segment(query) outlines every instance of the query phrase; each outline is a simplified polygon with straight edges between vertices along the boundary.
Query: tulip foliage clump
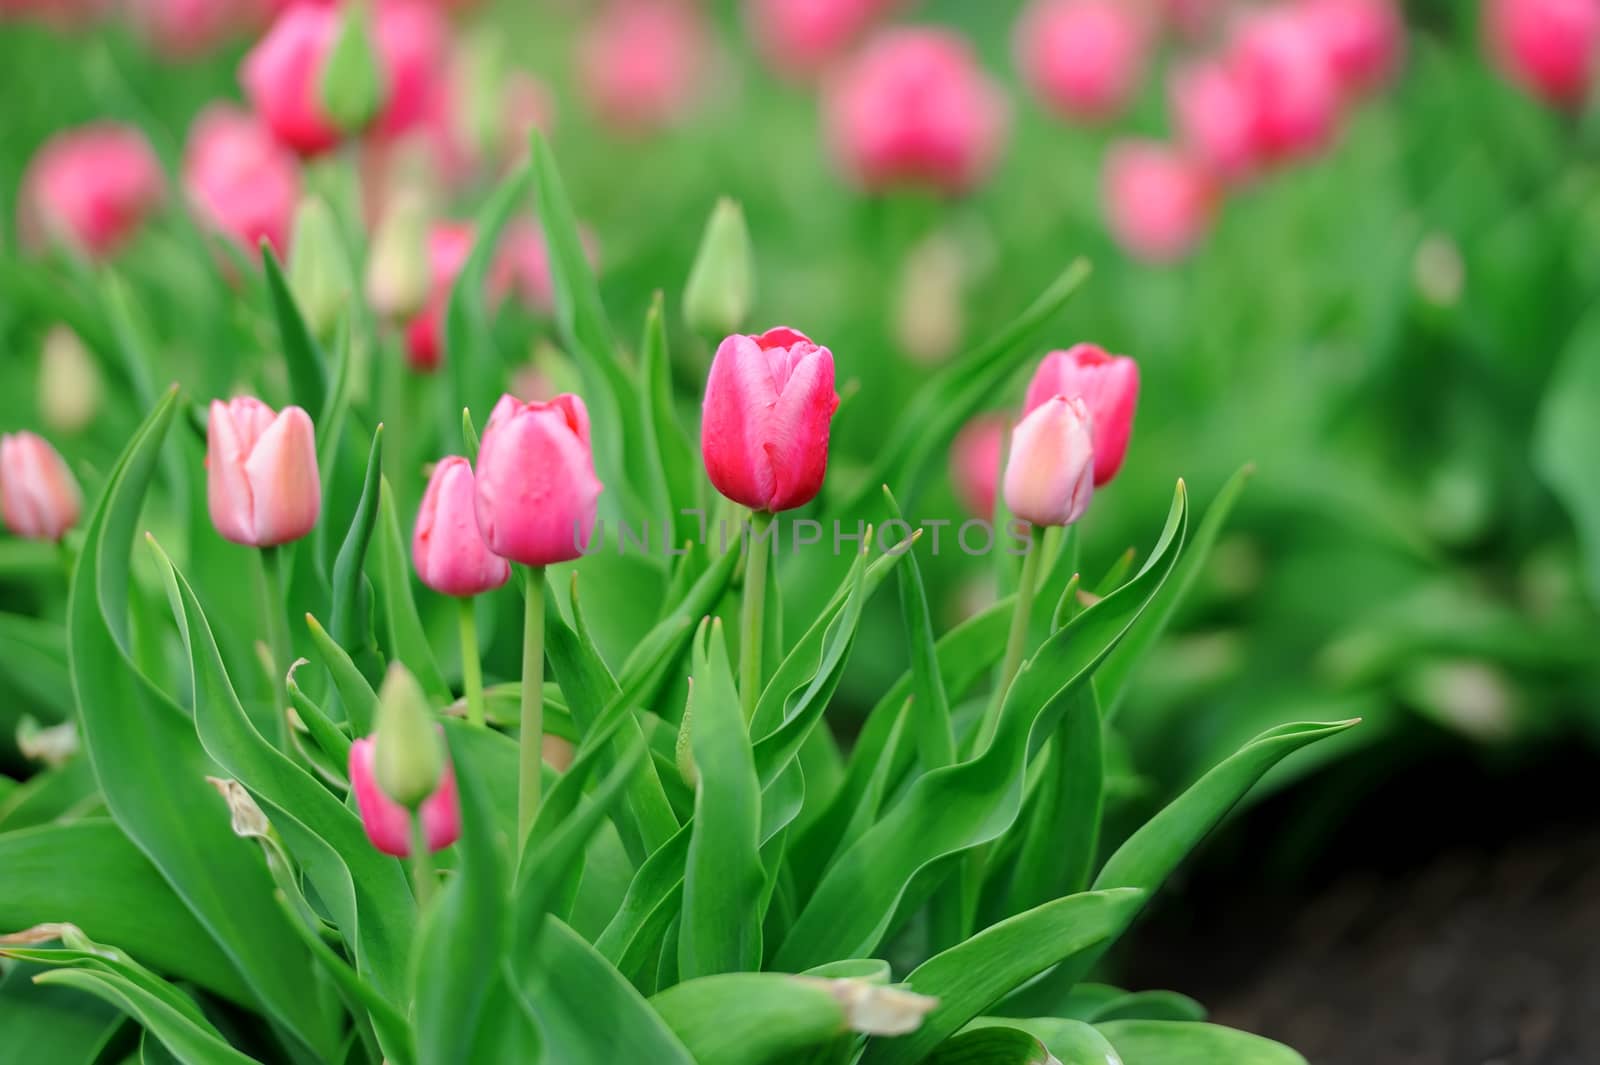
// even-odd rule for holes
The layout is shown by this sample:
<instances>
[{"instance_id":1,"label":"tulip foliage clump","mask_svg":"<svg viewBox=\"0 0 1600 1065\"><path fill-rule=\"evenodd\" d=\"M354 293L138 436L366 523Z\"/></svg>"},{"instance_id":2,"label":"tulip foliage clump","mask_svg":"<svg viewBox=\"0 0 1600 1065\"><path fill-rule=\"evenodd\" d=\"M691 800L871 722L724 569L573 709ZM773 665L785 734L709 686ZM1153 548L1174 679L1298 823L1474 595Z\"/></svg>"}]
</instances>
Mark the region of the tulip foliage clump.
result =
<instances>
[{"instance_id":1,"label":"tulip foliage clump","mask_svg":"<svg viewBox=\"0 0 1600 1065\"><path fill-rule=\"evenodd\" d=\"M659 301L634 358L616 343L552 158L536 137L532 155L489 203L439 317L449 361L436 411L384 428L376 400L353 387L362 343L385 344L379 325L347 312L324 341L266 251L265 290L282 355L257 360L259 400L163 392L81 512L78 485L43 440L6 439L6 519L17 531L62 544L72 570L66 615L70 708L84 755L29 785L39 809L28 827L0 826L2 989L60 996L68 1019L33 1031L90 1059L127 1016L142 1030L144 1060L373 1063L545 1062L550 1065L959 1062L1296 1063L1289 1047L1209 1023L1193 1000L1096 983L1096 967L1179 863L1271 767L1351 722L1281 725L1243 745L1125 838L1106 831L1106 722L1203 561L1242 482L1237 477L1199 518L1181 481L1166 516L1151 514L1140 567L1080 559L1074 523L1093 519L1095 494L1113 491L1138 399L1137 365L1085 344L1051 355L1036 372L1010 443L986 450L998 599L947 632L935 625L918 565L930 538L912 530L919 485L963 422L1000 395L1088 275L1074 264L1001 335L928 378L884 436L877 467L864 478L827 470L836 353L795 327L728 337L708 364L697 447L676 393ZM493 394L504 373L488 310L488 266L531 184L547 243L558 333L578 362L577 390L543 402ZM837 695L860 633L897 616L909 670L883 687L857 728L840 728ZM785 627L779 602L798 580L821 584L808 625ZM103 815L59 821L47 809L103 802ZM395 463L436 439L425 466Z\"/></svg>"}]
</instances>

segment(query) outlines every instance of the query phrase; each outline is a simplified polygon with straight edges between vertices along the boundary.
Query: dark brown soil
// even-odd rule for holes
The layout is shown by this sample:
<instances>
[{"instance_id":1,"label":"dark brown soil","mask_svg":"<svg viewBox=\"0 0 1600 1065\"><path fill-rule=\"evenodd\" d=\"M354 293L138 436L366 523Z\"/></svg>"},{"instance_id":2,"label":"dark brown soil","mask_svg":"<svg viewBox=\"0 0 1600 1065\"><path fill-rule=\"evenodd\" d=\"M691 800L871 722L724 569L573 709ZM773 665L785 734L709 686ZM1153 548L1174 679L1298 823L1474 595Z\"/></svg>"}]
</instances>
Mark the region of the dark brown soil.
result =
<instances>
[{"instance_id":1,"label":"dark brown soil","mask_svg":"<svg viewBox=\"0 0 1600 1065\"><path fill-rule=\"evenodd\" d=\"M1212 1007L1212 1020L1275 1037L1300 1049L1313 1065L1600 1065L1600 760L1582 751L1531 759L1516 767L1487 767L1465 751L1406 763L1350 796L1351 780L1320 782L1341 793L1332 827L1294 796L1274 801L1235 822L1159 906L1126 960L1125 984L1182 990ZM1261 861L1270 840L1294 839L1295 827L1321 823L1325 828L1315 861Z\"/></svg>"}]
</instances>

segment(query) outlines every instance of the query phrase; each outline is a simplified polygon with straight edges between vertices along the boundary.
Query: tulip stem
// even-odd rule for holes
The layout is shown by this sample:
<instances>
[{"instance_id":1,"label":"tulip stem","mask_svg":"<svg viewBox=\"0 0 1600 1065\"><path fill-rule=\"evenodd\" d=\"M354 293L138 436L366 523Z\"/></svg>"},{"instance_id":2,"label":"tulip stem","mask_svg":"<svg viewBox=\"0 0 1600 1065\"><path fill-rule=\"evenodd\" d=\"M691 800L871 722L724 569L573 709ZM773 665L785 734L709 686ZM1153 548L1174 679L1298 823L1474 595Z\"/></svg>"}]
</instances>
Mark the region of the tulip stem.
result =
<instances>
[{"instance_id":1,"label":"tulip stem","mask_svg":"<svg viewBox=\"0 0 1600 1065\"><path fill-rule=\"evenodd\" d=\"M288 750L285 677L293 656L287 618L287 600L284 568L284 548L275 545L262 547L259 553L268 644L271 658L269 677L277 744L281 750Z\"/></svg>"},{"instance_id":2,"label":"tulip stem","mask_svg":"<svg viewBox=\"0 0 1600 1065\"><path fill-rule=\"evenodd\" d=\"M411 843L410 847L415 896L419 914L426 911L436 885L434 867L420 807L410 812Z\"/></svg>"},{"instance_id":3,"label":"tulip stem","mask_svg":"<svg viewBox=\"0 0 1600 1065\"><path fill-rule=\"evenodd\" d=\"M479 646L475 615L475 599L468 597L459 599L459 624L464 694L467 704L469 722L476 727L485 727L486 717Z\"/></svg>"},{"instance_id":4,"label":"tulip stem","mask_svg":"<svg viewBox=\"0 0 1600 1065\"><path fill-rule=\"evenodd\" d=\"M527 568L525 590L525 618L522 671L519 789L519 836L522 846L526 845L540 805L542 777L545 575L543 567Z\"/></svg>"},{"instance_id":5,"label":"tulip stem","mask_svg":"<svg viewBox=\"0 0 1600 1065\"><path fill-rule=\"evenodd\" d=\"M740 653L740 691L742 708L747 722L753 719L763 680L764 627L767 575L771 546L767 538L774 516L767 512L753 511L751 517L743 592Z\"/></svg>"},{"instance_id":6,"label":"tulip stem","mask_svg":"<svg viewBox=\"0 0 1600 1065\"><path fill-rule=\"evenodd\" d=\"M1033 525L1028 551L1024 559L1015 596L1014 607L1005 653L992 708L982 720L973 753L981 752L992 740L997 730L1006 695L1020 668L1028 647L1028 639L1034 595L1044 549L1045 529Z\"/></svg>"}]
</instances>

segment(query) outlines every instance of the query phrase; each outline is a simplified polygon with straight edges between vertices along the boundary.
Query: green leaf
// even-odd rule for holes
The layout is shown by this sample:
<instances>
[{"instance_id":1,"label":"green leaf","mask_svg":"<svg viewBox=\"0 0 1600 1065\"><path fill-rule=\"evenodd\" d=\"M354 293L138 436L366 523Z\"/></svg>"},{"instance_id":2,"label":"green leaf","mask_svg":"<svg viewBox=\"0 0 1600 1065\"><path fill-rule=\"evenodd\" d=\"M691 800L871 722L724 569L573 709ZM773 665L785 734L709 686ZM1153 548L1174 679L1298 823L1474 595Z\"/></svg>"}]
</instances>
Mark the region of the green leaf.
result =
<instances>
[{"instance_id":1,"label":"green leaf","mask_svg":"<svg viewBox=\"0 0 1600 1065\"><path fill-rule=\"evenodd\" d=\"M914 992L936 997L940 1002L917 1030L900 1038L869 1042L862 1065L914 1065L940 1043L1023 983L1063 960L1102 944L1121 931L1142 902L1143 891L1126 889L1083 893L1059 899L997 924L922 964L905 981Z\"/></svg>"},{"instance_id":2,"label":"green leaf","mask_svg":"<svg viewBox=\"0 0 1600 1065\"><path fill-rule=\"evenodd\" d=\"M148 684L131 657L128 630L131 544L140 510L176 407L177 392L173 388L150 415L107 478L105 489L86 529L84 549L72 582L68 613L69 655L84 742L112 815L130 838L150 859L230 959L267 1012L320 1056L332 1056L339 1039L326 1018L304 992L313 979L310 960L286 928L255 845L232 834L225 817L195 817L195 811L216 807L216 796L203 777L217 773L197 741L186 715Z\"/></svg>"},{"instance_id":3,"label":"green leaf","mask_svg":"<svg viewBox=\"0 0 1600 1065\"><path fill-rule=\"evenodd\" d=\"M324 410L328 388L326 362L322 351L307 325L289 287L276 254L268 242L263 241L261 246L262 264L275 315L290 383L290 392L293 402L310 413L319 414Z\"/></svg>"},{"instance_id":4,"label":"green leaf","mask_svg":"<svg viewBox=\"0 0 1600 1065\"><path fill-rule=\"evenodd\" d=\"M831 980L776 973L739 972L688 979L650 998L650 1004L689 1050L698 1065L764 1065L786 1061L789 1055L829 1041L847 1031L848 1016Z\"/></svg>"},{"instance_id":5,"label":"green leaf","mask_svg":"<svg viewBox=\"0 0 1600 1065\"><path fill-rule=\"evenodd\" d=\"M6 889L0 893L0 932L10 932L48 923L71 923L95 940L116 944L158 972L194 983L238 1004L250 1004L252 997L231 964L148 859L109 821L99 819L71 824L48 825L0 834L0 867L6 870Z\"/></svg>"},{"instance_id":6,"label":"green leaf","mask_svg":"<svg viewBox=\"0 0 1600 1065\"><path fill-rule=\"evenodd\" d=\"M95 775L88 756L80 754L59 768L41 772L16 787L11 794L0 799L0 831L8 832L82 815L83 811L99 809L100 805Z\"/></svg>"},{"instance_id":7,"label":"green leaf","mask_svg":"<svg viewBox=\"0 0 1600 1065\"><path fill-rule=\"evenodd\" d=\"M305 620L312 637L313 647L333 678L335 689L347 711L353 734L358 737L370 735L376 718L378 695L347 653L311 614L306 614Z\"/></svg>"},{"instance_id":8,"label":"green leaf","mask_svg":"<svg viewBox=\"0 0 1600 1065\"><path fill-rule=\"evenodd\" d=\"M177 1059L187 1065L249 1065L258 1061L233 1049L215 1028L185 1015L135 982L117 974L83 969L62 969L45 973L36 978L38 983L75 988L96 996L121 1008L158 1038Z\"/></svg>"},{"instance_id":9,"label":"green leaf","mask_svg":"<svg viewBox=\"0 0 1600 1065\"><path fill-rule=\"evenodd\" d=\"M48 712L47 716L52 723L66 720L72 716L72 692L68 669L65 629L58 623L17 614L0 613L0 644L5 647L5 654L0 656L0 674L33 700L37 710Z\"/></svg>"},{"instance_id":10,"label":"green leaf","mask_svg":"<svg viewBox=\"0 0 1600 1065\"><path fill-rule=\"evenodd\" d=\"M899 547L910 557L899 571L899 591L903 628L909 643L913 698L911 710L921 765L925 771L940 768L955 761L956 751L948 698L938 664L936 644L926 592L913 543L909 541ZM883 489L893 521L904 522L903 514L887 485Z\"/></svg>"},{"instance_id":11,"label":"green leaf","mask_svg":"<svg viewBox=\"0 0 1600 1065\"><path fill-rule=\"evenodd\" d=\"M1015 1027L985 1027L950 1038L924 1058L925 1065L1041 1065L1054 1064L1051 1056L1039 1039Z\"/></svg>"},{"instance_id":12,"label":"green leaf","mask_svg":"<svg viewBox=\"0 0 1600 1065\"><path fill-rule=\"evenodd\" d=\"M1097 1025L1098 1030L1119 1052L1123 1065L1307 1065L1305 1058L1287 1046L1265 1038L1212 1024L1169 1021L1127 1020Z\"/></svg>"},{"instance_id":13,"label":"green leaf","mask_svg":"<svg viewBox=\"0 0 1600 1065\"><path fill-rule=\"evenodd\" d=\"M531 176L527 167L519 167L503 181L479 212L473 224L473 246L451 290L445 316L446 357L453 387L452 412L466 408L486 410L495 402L502 373L492 334L492 318L487 300L487 278L501 234L528 188Z\"/></svg>"},{"instance_id":14,"label":"green leaf","mask_svg":"<svg viewBox=\"0 0 1600 1065\"><path fill-rule=\"evenodd\" d=\"M96 998L65 988L35 984L32 978L41 970L32 964L17 963L0 976L0 1031L6 1034L0 1045L0 1065L92 1065L99 1059L109 1040L125 1022L122 1011Z\"/></svg>"},{"instance_id":15,"label":"green leaf","mask_svg":"<svg viewBox=\"0 0 1600 1065\"><path fill-rule=\"evenodd\" d=\"M1017 913L1052 898L1081 891L1088 885L1097 856L1103 801L1104 768L1101 715L1092 684L1079 691L1061 718L1045 752L1044 774L1035 792L1021 849L1013 865L1008 910Z\"/></svg>"},{"instance_id":16,"label":"green leaf","mask_svg":"<svg viewBox=\"0 0 1600 1065\"><path fill-rule=\"evenodd\" d=\"M686 436L674 410L672 397L671 368L663 309L663 298L659 289L654 296L646 323L641 357L643 384L640 390L639 418L644 436L643 450L654 466L652 482L659 489L650 499L659 521L671 514L674 546L696 540L699 532L694 518L683 511L702 507L704 476L699 455Z\"/></svg>"},{"instance_id":17,"label":"green leaf","mask_svg":"<svg viewBox=\"0 0 1600 1065\"><path fill-rule=\"evenodd\" d=\"M728 972L758 970L762 959L761 910L765 874L761 859L761 791L749 737L729 663L720 620L703 621L694 654L692 750L698 777L695 793L694 816L685 875L678 961L680 979L686 980Z\"/></svg>"},{"instance_id":18,"label":"green leaf","mask_svg":"<svg viewBox=\"0 0 1600 1065\"><path fill-rule=\"evenodd\" d=\"M981 1018L974 1022L974 1026L1003 1026L1022 1030L1036 1037L1062 1065L1124 1065L1116 1050L1094 1027L1080 1020L1051 1017L1024 1019L1000 1018Z\"/></svg>"},{"instance_id":19,"label":"green leaf","mask_svg":"<svg viewBox=\"0 0 1600 1065\"><path fill-rule=\"evenodd\" d=\"M1178 992L1155 990L1154 991L1130 992L1103 1004L1085 1019L1097 1023L1119 1020L1149 1020L1199 1022L1206 1019L1206 1010L1199 1002Z\"/></svg>"},{"instance_id":20,"label":"green leaf","mask_svg":"<svg viewBox=\"0 0 1600 1065\"><path fill-rule=\"evenodd\" d=\"M362 490L352 523L335 559L332 586L333 595L330 628L332 637L358 660L368 659L374 672L379 668L371 625L372 590L364 574L364 564L376 524L382 462L382 428L381 423L374 432Z\"/></svg>"},{"instance_id":21,"label":"green leaf","mask_svg":"<svg viewBox=\"0 0 1600 1065\"><path fill-rule=\"evenodd\" d=\"M393 491L387 479L380 477L380 486L375 551L368 555L368 573L373 579L386 621L389 657L407 665L429 696L443 704L453 698L435 659L413 597L409 557L401 531Z\"/></svg>"},{"instance_id":22,"label":"green leaf","mask_svg":"<svg viewBox=\"0 0 1600 1065\"><path fill-rule=\"evenodd\" d=\"M1600 423L1594 416L1600 405L1600 316L1592 316L1584 322L1567 348L1545 392L1535 432L1534 459L1536 469L1570 513L1583 546L1590 597L1600 603L1600 480L1595 477L1595 456L1600 454Z\"/></svg>"}]
</instances>

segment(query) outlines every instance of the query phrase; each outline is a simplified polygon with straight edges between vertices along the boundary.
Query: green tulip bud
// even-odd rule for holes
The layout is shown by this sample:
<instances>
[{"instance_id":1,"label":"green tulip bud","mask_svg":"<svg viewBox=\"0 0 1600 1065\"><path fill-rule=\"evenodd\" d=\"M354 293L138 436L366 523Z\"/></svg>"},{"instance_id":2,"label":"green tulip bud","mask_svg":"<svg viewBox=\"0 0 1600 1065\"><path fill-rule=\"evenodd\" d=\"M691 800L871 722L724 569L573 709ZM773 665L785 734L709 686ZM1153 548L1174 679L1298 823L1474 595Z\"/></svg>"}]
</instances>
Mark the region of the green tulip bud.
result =
<instances>
[{"instance_id":1,"label":"green tulip bud","mask_svg":"<svg viewBox=\"0 0 1600 1065\"><path fill-rule=\"evenodd\" d=\"M428 211L423 197L416 193L401 192L386 210L374 234L367 265L366 291L369 304L381 315L393 321L407 320L422 310L430 295L431 279L428 252Z\"/></svg>"},{"instance_id":2,"label":"green tulip bud","mask_svg":"<svg viewBox=\"0 0 1600 1065\"><path fill-rule=\"evenodd\" d=\"M363 131L373 122L384 106L387 88L364 0L347 0L343 5L338 32L324 65L318 87L320 102L328 118L343 132L353 134Z\"/></svg>"},{"instance_id":3,"label":"green tulip bud","mask_svg":"<svg viewBox=\"0 0 1600 1065\"><path fill-rule=\"evenodd\" d=\"M72 433L82 430L93 420L99 409L102 393L102 378L98 365L77 334L69 326L58 324L48 331L43 345L38 383L38 407L45 424L57 432Z\"/></svg>"},{"instance_id":4,"label":"green tulip bud","mask_svg":"<svg viewBox=\"0 0 1600 1065\"><path fill-rule=\"evenodd\" d=\"M379 692L378 718L374 739L374 775L381 790L397 803L414 810L438 788L445 769L443 744L432 708L425 693L412 673L398 662L390 666Z\"/></svg>"},{"instance_id":5,"label":"green tulip bud","mask_svg":"<svg viewBox=\"0 0 1600 1065\"><path fill-rule=\"evenodd\" d=\"M736 202L725 198L718 202L709 219L685 289L684 302L685 317L691 328L706 335L719 337L738 332L751 308L754 290L753 252L742 210Z\"/></svg>"},{"instance_id":6,"label":"green tulip bud","mask_svg":"<svg viewBox=\"0 0 1600 1065\"><path fill-rule=\"evenodd\" d=\"M350 299L354 285L350 263L345 250L337 219L328 203L313 196L302 200L295 213L288 268L288 283L309 329L320 339L330 339L339 315Z\"/></svg>"}]
</instances>

